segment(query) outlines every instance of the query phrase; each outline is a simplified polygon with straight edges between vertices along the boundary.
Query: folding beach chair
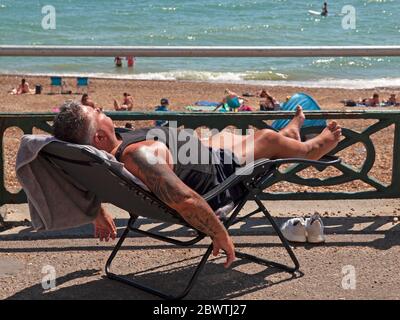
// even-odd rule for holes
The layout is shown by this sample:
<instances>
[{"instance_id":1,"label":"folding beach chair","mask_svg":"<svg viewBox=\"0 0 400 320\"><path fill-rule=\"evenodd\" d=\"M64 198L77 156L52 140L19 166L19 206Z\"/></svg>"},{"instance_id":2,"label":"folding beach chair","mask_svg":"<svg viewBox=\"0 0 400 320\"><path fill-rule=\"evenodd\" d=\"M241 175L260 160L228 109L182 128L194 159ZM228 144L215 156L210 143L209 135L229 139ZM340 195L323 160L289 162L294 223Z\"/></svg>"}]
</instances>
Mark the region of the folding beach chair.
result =
<instances>
[{"instance_id":1,"label":"folding beach chair","mask_svg":"<svg viewBox=\"0 0 400 320\"><path fill-rule=\"evenodd\" d=\"M89 81L88 77L77 77L76 81L77 93L81 93L83 92L82 89L85 88L86 88L86 93L90 92L89 91Z\"/></svg>"},{"instance_id":2,"label":"folding beach chair","mask_svg":"<svg viewBox=\"0 0 400 320\"><path fill-rule=\"evenodd\" d=\"M53 76L51 77L50 78L51 94L54 94L54 90L55 88L59 88L59 93L62 93L63 91L63 84L62 77L57 76Z\"/></svg>"},{"instance_id":3,"label":"folding beach chair","mask_svg":"<svg viewBox=\"0 0 400 320\"><path fill-rule=\"evenodd\" d=\"M168 292L166 293L142 284L126 276L117 275L111 271L111 265L128 234L132 231L163 241L180 246L189 247L197 243L206 236L196 229L196 235L190 241L182 241L140 229L134 226L138 216L145 217L168 223L181 225L193 229L180 216L177 212L167 206L138 182L138 180L125 169L115 163L97 155L89 148L82 146L57 142L51 142L39 154L60 170L60 174L65 174L88 192L93 193L104 203L111 203L129 212L130 219L121 237L112 252L106 264L105 271L109 278L120 281L165 299L181 299L189 293L212 252L212 243L207 249L191 277L188 283L178 295L173 296ZM279 177L279 166L290 163L300 163L313 166L321 170L328 166L338 164L340 160L334 157L327 157L325 160L317 161L298 159L260 160L241 168L220 185L203 196L206 202L235 185L242 184L246 190L232 212L223 222L224 226L228 229L232 226L251 217L257 213L262 213L280 239L294 266L289 266L276 262L263 259L246 253L236 252L238 258L246 259L262 265L275 267L290 273L296 272L299 268L299 263L289 244L282 234L278 226L259 198L260 194L266 186ZM238 217L239 212L247 202L253 200L259 208L243 216Z\"/></svg>"}]
</instances>

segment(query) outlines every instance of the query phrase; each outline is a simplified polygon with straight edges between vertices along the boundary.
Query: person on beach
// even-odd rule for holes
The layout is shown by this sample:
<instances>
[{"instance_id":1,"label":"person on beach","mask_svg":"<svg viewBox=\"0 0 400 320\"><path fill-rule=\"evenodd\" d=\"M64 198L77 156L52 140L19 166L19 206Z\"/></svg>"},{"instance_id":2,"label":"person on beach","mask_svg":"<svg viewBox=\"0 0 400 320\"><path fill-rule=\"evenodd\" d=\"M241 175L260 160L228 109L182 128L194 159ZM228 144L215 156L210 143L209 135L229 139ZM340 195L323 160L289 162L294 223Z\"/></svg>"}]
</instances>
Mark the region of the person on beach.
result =
<instances>
[{"instance_id":1,"label":"person on beach","mask_svg":"<svg viewBox=\"0 0 400 320\"><path fill-rule=\"evenodd\" d=\"M228 89L225 89L224 93L225 95L222 101L213 111L216 111L225 104L229 107L231 111L238 111L238 109L242 106L242 102L244 101L248 101L247 99Z\"/></svg>"},{"instance_id":2,"label":"person on beach","mask_svg":"<svg viewBox=\"0 0 400 320\"><path fill-rule=\"evenodd\" d=\"M188 163L184 160L180 162L178 155L180 146L186 148L187 139L182 145L178 140L177 150L169 147L168 140L176 134L176 128L160 127L156 129L165 133L165 138L156 139L150 134L154 128L145 128L116 133L113 121L98 108L93 108L70 102L64 105L54 119L53 129L55 138L68 142L91 145L114 155L118 161L123 162L125 168L144 183L154 195L179 214L189 225L211 237L213 244L213 253L216 257L222 249L226 254L225 268L229 267L235 259L235 248L231 238L215 212L219 207L239 200L243 190L241 186L232 187L227 193L214 201L206 202L201 195L216 187L250 158L255 160L265 158L272 159L294 157L317 160L335 148L341 137L341 128L334 120L315 138L302 142L300 138L300 129L305 119L302 109L298 107L295 115L290 124L279 132L268 129L257 130L254 135L237 135L231 132L223 131L202 142L186 129L181 129L197 147L186 149L190 152L201 149L200 155L193 154L197 158L205 152L208 158L217 158L222 161L212 161ZM93 222L95 229L95 236L103 240L115 239L117 232L113 218L102 206ZM176 158L177 164L173 163Z\"/></svg>"},{"instance_id":3,"label":"person on beach","mask_svg":"<svg viewBox=\"0 0 400 320\"><path fill-rule=\"evenodd\" d=\"M127 66L130 67L132 67L133 68L135 63L135 59L136 61L135 57L131 56L127 56L129 57L126 57L127 62Z\"/></svg>"},{"instance_id":4,"label":"person on beach","mask_svg":"<svg viewBox=\"0 0 400 320\"><path fill-rule=\"evenodd\" d=\"M324 2L324 4L322 10L321 15L326 17L327 15L328 17L328 7L327 2Z\"/></svg>"},{"instance_id":5,"label":"person on beach","mask_svg":"<svg viewBox=\"0 0 400 320\"><path fill-rule=\"evenodd\" d=\"M122 67L122 60L118 55L116 58L115 56L114 62L116 67Z\"/></svg>"},{"instance_id":6,"label":"person on beach","mask_svg":"<svg viewBox=\"0 0 400 320\"><path fill-rule=\"evenodd\" d=\"M269 92L264 89L262 89L259 94L260 100L260 104L259 102L260 107L260 111L271 111L278 110L280 107L280 105L273 96L269 94Z\"/></svg>"},{"instance_id":7,"label":"person on beach","mask_svg":"<svg viewBox=\"0 0 400 320\"><path fill-rule=\"evenodd\" d=\"M114 99L114 109L117 111L131 111L133 108L133 97L128 93L123 93L123 101L121 105L118 103L116 99Z\"/></svg>"},{"instance_id":8,"label":"person on beach","mask_svg":"<svg viewBox=\"0 0 400 320\"><path fill-rule=\"evenodd\" d=\"M169 100L166 98L162 98L160 101L160 105L155 108L155 111L158 112L167 112L169 111L168 106L169 108ZM156 120L155 122L155 126L158 127L164 126L168 124L168 121L162 120Z\"/></svg>"},{"instance_id":9,"label":"person on beach","mask_svg":"<svg viewBox=\"0 0 400 320\"><path fill-rule=\"evenodd\" d=\"M380 98L378 93L374 93L372 97L373 98L367 98L362 100L361 103L362 104L369 107L376 107L380 105Z\"/></svg>"},{"instance_id":10,"label":"person on beach","mask_svg":"<svg viewBox=\"0 0 400 320\"><path fill-rule=\"evenodd\" d=\"M391 94L387 101L386 102L385 101L386 105L391 106L397 106L400 104L397 102L396 95L397 94Z\"/></svg>"},{"instance_id":11,"label":"person on beach","mask_svg":"<svg viewBox=\"0 0 400 320\"><path fill-rule=\"evenodd\" d=\"M29 84L24 77L21 81L20 85L16 88L10 91L10 94L20 95L23 94L29 94L34 93L34 90L31 90Z\"/></svg>"},{"instance_id":12,"label":"person on beach","mask_svg":"<svg viewBox=\"0 0 400 320\"><path fill-rule=\"evenodd\" d=\"M81 104L84 106L88 106L94 108L96 107L95 103L92 101L87 93L84 93L82 96L81 100Z\"/></svg>"}]
</instances>

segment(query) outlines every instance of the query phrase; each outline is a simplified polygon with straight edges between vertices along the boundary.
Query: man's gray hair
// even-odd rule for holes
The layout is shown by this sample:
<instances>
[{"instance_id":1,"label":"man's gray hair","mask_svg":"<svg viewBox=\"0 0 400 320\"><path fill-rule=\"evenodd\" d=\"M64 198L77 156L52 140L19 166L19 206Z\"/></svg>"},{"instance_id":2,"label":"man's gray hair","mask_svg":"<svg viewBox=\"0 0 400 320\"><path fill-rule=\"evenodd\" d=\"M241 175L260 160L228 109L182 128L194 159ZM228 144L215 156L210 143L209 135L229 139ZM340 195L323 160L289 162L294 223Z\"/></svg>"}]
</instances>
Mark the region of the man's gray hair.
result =
<instances>
[{"instance_id":1,"label":"man's gray hair","mask_svg":"<svg viewBox=\"0 0 400 320\"><path fill-rule=\"evenodd\" d=\"M60 112L55 116L53 125L54 135L57 139L72 143L89 145L92 144L92 140L95 133L97 129L94 122L90 120L84 112L80 103L73 101L66 101L60 108Z\"/></svg>"}]
</instances>

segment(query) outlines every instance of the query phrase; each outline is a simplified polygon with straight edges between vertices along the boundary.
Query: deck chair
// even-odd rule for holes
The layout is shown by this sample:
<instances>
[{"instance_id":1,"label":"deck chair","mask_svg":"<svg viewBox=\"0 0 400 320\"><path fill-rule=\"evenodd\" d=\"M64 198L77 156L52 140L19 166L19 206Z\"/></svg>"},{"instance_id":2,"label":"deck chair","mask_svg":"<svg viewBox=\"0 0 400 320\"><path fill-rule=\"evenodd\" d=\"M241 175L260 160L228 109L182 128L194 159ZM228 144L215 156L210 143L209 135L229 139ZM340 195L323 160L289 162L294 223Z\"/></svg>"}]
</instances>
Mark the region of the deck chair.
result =
<instances>
[{"instance_id":1,"label":"deck chair","mask_svg":"<svg viewBox=\"0 0 400 320\"><path fill-rule=\"evenodd\" d=\"M83 92L83 88L86 88L86 93L90 92L89 91L89 81L88 77L77 77L76 81L77 93L81 93Z\"/></svg>"},{"instance_id":2,"label":"deck chair","mask_svg":"<svg viewBox=\"0 0 400 320\"><path fill-rule=\"evenodd\" d=\"M53 76L51 77L50 78L51 94L52 94L56 93L53 91L58 88L59 88L59 93L63 93L63 84L62 77L57 76Z\"/></svg>"},{"instance_id":3,"label":"deck chair","mask_svg":"<svg viewBox=\"0 0 400 320\"><path fill-rule=\"evenodd\" d=\"M106 263L105 271L108 278L119 281L158 296L165 299L182 299L190 292L212 251L212 243L207 249L192 275L188 283L177 296L137 282L131 278L113 273L110 266L126 238L131 231L179 246L190 247L197 243L206 236L196 229L196 234L190 241L182 241L140 229L134 226L138 216L145 217L168 223L181 225L193 229L180 216L177 212L167 206L153 194L140 185L128 171L97 155L91 150L72 144L66 144L55 141L49 144L39 154L48 161L80 186L93 193L104 203L111 203L129 212L130 218L124 231ZM237 184L241 184L245 187L245 191L236 206L223 222L228 231L230 227L249 218L257 213L262 213L275 231L294 265L292 267L281 263L267 260L246 253L236 252L237 258L246 259L265 266L275 267L294 274L299 268L299 263L289 244L282 234L279 227L259 198L260 193L265 189L264 187L279 175L278 169L282 164L299 163L314 166L321 171L328 166L338 164L340 160L334 157L329 157L320 161L315 161L300 159L284 159L274 160L262 159L239 169L224 182L203 196L206 202ZM255 201L258 206L257 209L242 216L238 217L240 211L248 201Z\"/></svg>"}]
</instances>

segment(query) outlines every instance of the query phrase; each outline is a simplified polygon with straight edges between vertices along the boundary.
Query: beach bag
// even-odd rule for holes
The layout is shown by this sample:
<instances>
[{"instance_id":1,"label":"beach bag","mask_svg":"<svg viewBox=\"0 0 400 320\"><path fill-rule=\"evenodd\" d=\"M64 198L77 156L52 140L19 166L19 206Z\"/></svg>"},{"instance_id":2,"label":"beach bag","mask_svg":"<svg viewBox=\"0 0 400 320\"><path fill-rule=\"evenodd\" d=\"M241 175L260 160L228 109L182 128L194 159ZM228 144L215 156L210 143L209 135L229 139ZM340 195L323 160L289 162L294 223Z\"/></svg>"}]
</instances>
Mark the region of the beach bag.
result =
<instances>
[{"instance_id":1,"label":"beach bag","mask_svg":"<svg viewBox=\"0 0 400 320\"><path fill-rule=\"evenodd\" d=\"M40 85L36 85L35 88L35 94L41 94L42 90L42 86Z\"/></svg>"}]
</instances>

